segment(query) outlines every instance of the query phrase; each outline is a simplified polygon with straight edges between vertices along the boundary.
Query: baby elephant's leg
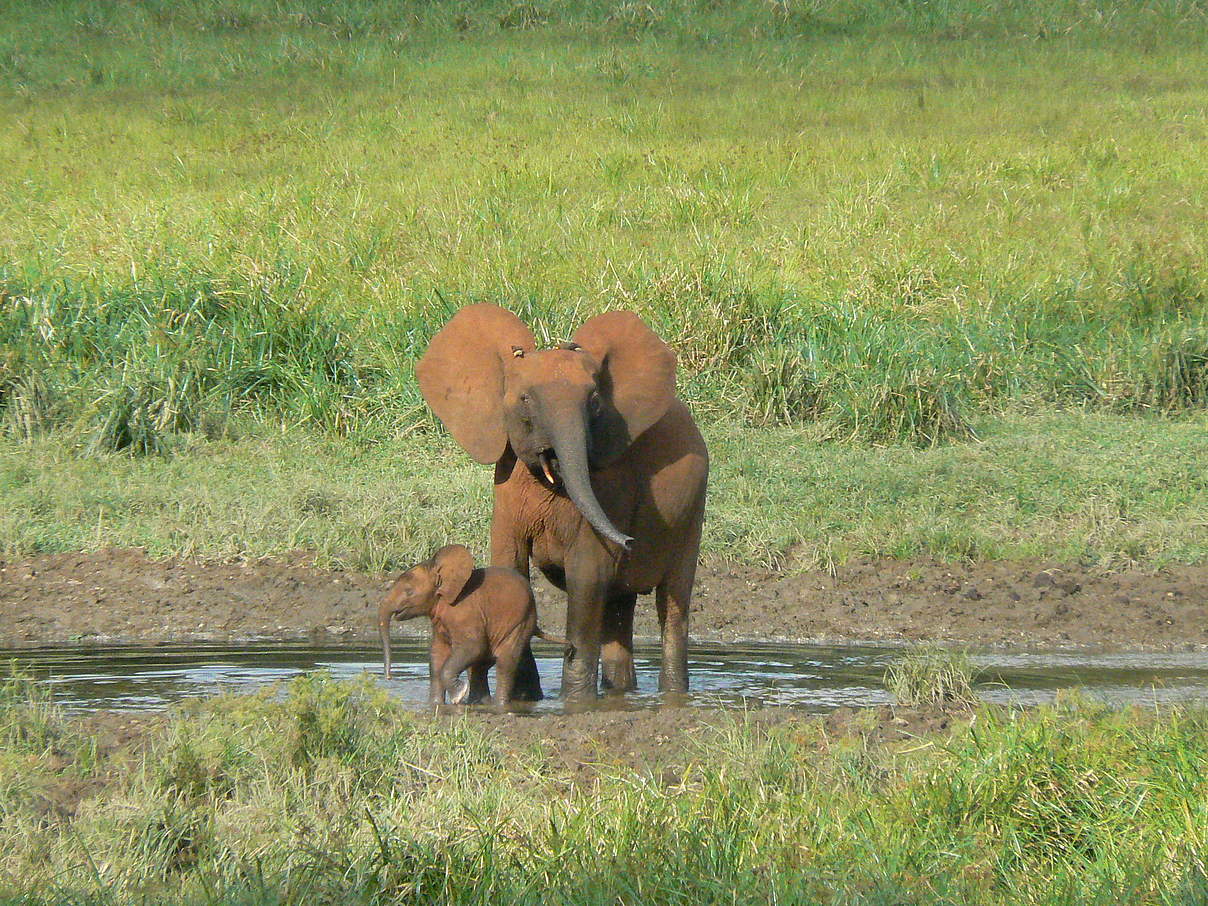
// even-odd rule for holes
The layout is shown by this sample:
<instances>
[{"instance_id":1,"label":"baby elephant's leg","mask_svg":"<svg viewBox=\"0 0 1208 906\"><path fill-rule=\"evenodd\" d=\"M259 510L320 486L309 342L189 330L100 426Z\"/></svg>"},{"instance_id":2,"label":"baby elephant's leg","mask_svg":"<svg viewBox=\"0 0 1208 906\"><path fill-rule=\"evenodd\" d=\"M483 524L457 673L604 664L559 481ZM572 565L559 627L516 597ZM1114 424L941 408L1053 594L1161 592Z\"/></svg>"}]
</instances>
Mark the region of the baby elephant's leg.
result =
<instances>
[{"instance_id":1,"label":"baby elephant's leg","mask_svg":"<svg viewBox=\"0 0 1208 906\"><path fill-rule=\"evenodd\" d=\"M467 704L475 704L483 702L490 698L490 688L488 682L488 668L485 663L473 664L469 669L467 682L458 691L458 697Z\"/></svg>"},{"instance_id":2,"label":"baby elephant's leg","mask_svg":"<svg viewBox=\"0 0 1208 906\"><path fill-rule=\"evenodd\" d=\"M444 703L446 687L442 679L442 671L450 655L451 650L449 645L434 637L430 646L430 670L429 705L439 706Z\"/></svg>"},{"instance_id":3,"label":"baby elephant's leg","mask_svg":"<svg viewBox=\"0 0 1208 906\"><path fill-rule=\"evenodd\" d=\"M440 671L440 682L443 690L449 690L453 688L459 675L467 668L481 660L483 654L475 647L454 645L449 656L445 661Z\"/></svg>"},{"instance_id":4,"label":"baby elephant's leg","mask_svg":"<svg viewBox=\"0 0 1208 906\"><path fill-rule=\"evenodd\" d=\"M493 652L496 663L496 706L502 709L507 707L511 701L516 684L518 671L524 654L528 649L536 621L534 613L532 620L527 620L513 632L506 637Z\"/></svg>"},{"instance_id":5,"label":"baby elephant's leg","mask_svg":"<svg viewBox=\"0 0 1208 906\"><path fill-rule=\"evenodd\" d=\"M517 651L514 655L502 653L496 656L496 688L495 699L498 707L504 708L510 703L515 683L521 652Z\"/></svg>"}]
</instances>

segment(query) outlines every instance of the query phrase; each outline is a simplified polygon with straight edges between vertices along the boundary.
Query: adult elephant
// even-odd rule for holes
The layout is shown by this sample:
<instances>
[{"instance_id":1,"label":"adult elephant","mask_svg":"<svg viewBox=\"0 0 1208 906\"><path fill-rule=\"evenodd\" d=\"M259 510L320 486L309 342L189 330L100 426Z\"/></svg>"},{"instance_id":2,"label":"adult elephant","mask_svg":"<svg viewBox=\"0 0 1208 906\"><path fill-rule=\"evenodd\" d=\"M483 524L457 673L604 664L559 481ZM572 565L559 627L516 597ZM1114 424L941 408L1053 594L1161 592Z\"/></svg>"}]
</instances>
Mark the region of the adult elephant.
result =
<instances>
[{"instance_id":1,"label":"adult elephant","mask_svg":"<svg viewBox=\"0 0 1208 906\"><path fill-rule=\"evenodd\" d=\"M708 469L708 450L687 408L675 395L676 354L632 312L612 311L585 321L571 342L538 352L532 332L518 317L496 305L482 304L463 308L437 333L416 369L421 393L457 441L477 462L495 465L491 564L512 567L528 576L530 559L568 598L566 634L571 645L563 665L562 692L567 699L596 696L602 659L604 688L623 691L636 688L633 654L633 616L637 595L655 591L663 645L660 690L686 691L688 614L702 528ZM535 663L527 651L517 683L533 697L541 697Z\"/></svg>"}]
</instances>

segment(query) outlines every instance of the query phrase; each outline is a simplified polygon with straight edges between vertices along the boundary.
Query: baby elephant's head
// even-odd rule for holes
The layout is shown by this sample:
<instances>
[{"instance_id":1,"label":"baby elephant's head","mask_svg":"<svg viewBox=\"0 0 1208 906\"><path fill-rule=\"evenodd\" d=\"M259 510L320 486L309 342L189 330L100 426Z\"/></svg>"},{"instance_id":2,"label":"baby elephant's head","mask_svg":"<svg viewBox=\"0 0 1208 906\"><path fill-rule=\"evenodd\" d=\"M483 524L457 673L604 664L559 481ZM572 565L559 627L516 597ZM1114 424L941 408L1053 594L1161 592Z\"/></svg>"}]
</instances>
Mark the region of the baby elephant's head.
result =
<instances>
[{"instance_id":1,"label":"baby elephant's head","mask_svg":"<svg viewBox=\"0 0 1208 906\"><path fill-rule=\"evenodd\" d=\"M452 604L457 600L474 569L473 557L463 545L456 544L443 547L434 554L432 558L409 569L398 578L379 606L378 622L383 647L385 677L391 676L391 657L389 625L392 618L403 620L431 614L438 603Z\"/></svg>"}]
</instances>

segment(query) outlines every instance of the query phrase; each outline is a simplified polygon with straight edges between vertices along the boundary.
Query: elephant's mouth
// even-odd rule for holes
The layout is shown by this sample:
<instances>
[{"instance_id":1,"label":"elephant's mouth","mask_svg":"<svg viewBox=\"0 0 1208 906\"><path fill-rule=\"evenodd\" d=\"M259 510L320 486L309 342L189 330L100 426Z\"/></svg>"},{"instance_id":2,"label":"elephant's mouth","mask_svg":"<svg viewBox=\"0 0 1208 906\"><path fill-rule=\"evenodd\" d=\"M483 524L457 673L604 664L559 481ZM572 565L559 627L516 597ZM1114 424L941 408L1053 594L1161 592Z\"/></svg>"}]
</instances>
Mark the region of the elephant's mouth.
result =
<instances>
[{"instance_id":1,"label":"elephant's mouth","mask_svg":"<svg viewBox=\"0 0 1208 906\"><path fill-rule=\"evenodd\" d=\"M548 486L552 489L556 489L561 486L558 457L552 448L546 448L538 453L538 462L541 474Z\"/></svg>"}]
</instances>

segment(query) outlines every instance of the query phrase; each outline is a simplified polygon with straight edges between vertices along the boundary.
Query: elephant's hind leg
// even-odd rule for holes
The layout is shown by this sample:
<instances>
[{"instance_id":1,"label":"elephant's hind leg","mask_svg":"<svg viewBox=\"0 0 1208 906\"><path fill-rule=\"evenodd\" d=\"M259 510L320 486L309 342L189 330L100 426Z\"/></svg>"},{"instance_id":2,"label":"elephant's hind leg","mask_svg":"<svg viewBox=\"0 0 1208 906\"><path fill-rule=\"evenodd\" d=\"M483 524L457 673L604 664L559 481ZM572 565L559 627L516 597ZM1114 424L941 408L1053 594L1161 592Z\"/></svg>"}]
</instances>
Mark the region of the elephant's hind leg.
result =
<instances>
[{"instance_id":1,"label":"elephant's hind leg","mask_svg":"<svg viewBox=\"0 0 1208 906\"><path fill-rule=\"evenodd\" d=\"M637 595L631 594L610 598L605 604L603 618L603 628L601 649L602 687L606 690L621 692L631 691L637 688L636 675L633 656L633 622Z\"/></svg>"}]
</instances>

